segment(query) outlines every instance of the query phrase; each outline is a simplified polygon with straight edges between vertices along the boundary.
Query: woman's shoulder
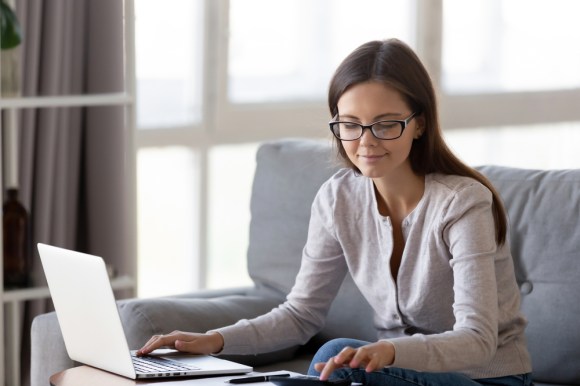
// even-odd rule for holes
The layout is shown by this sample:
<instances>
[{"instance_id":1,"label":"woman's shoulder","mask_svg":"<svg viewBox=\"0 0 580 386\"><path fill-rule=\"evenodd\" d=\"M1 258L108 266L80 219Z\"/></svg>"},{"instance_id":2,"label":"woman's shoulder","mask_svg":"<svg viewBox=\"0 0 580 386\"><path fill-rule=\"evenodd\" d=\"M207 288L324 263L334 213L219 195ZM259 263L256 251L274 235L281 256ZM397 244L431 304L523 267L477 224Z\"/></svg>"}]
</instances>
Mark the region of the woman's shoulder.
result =
<instances>
[{"instance_id":1,"label":"woman's shoulder","mask_svg":"<svg viewBox=\"0 0 580 386\"><path fill-rule=\"evenodd\" d=\"M427 179L431 198L442 203L446 208L450 205L455 206L459 205L469 207L483 203L491 204L493 199L492 192L484 184L472 177L456 175L434 173L428 175Z\"/></svg>"},{"instance_id":2,"label":"woman's shoulder","mask_svg":"<svg viewBox=\"0 0 580 386\"><path fill-rule=\"evenodd\" d=\"M366 183L368 179L358 174L354 170L347 168L341 168L332 175L322 186L335 191L341 191L353 189L358 189Z\"/></svg>"},{"instance_id":3,"label":"woman's shoulder","mask_svg":"<svg viewBox=\"0 0 580 386\"><path fill-rule=\"evenodd\" d=\"M459 193L466 190L473 191L480 191L483 193L487 192L491 193L487 187L479 181L474 178L467 176L454 175L450 174L433 173L428 175L428 180L433 188L440 190L447 191L447 193Z\"/></svg>"},{"instance_id":4,"label":"woman's shoulder","mask_svg":"<svg viewBox=\"0 0 580 386\"><path fill-rule=\"evenodd\" d=\"M367 196L366 192L369 190L369 179L348 168L342 168L337 171L322 184L317 195L319 199L325 200L328 203L335 203L346 201L353 204L353 200L360 200Z\"/></svg>"}]
</instances>

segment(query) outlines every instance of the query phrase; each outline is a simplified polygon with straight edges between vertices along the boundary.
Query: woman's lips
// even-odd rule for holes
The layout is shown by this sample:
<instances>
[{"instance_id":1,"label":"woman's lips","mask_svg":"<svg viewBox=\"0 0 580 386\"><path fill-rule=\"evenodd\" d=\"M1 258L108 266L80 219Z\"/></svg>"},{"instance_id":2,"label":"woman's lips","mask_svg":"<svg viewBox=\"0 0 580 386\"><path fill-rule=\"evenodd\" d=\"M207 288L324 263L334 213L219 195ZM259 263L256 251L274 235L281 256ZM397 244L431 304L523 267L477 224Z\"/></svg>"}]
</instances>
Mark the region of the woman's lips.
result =
<instances>
[{"instance_id":1,"label":"woman's lips","mask_svg":"<svg viewBox=\"0 0 580 386\"><path fill-rule=\"evenodd\" d=\"M369 162L375 162L381 159L386 155L384 154L382 155L358 155L359 159Z\"/></svg>"}]
</instances>

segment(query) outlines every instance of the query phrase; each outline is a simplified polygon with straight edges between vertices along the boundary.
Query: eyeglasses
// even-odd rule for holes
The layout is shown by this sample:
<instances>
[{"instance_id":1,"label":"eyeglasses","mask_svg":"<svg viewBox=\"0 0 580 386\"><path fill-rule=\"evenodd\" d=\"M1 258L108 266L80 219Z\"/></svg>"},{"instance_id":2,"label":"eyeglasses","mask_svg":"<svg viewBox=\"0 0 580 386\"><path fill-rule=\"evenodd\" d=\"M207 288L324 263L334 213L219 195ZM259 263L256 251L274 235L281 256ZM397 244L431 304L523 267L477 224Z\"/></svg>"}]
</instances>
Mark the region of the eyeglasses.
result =
<instances>
[{"instance_id":1,"label":"eyeglasses","mask_svg":"<svg viewBox=\"0 0 580 386\"><path fill-rule=\"evenodd\" d=\"M393 140L402 136L404 130L412 119L418 114L414 112L407 118L403 120L383 120L375 122L369 125L363 125L358 123L345 121L333 121L329 122L330 129L335 137L343 141L353 141L362 137L365 129L370 129L374 137L381 140Z\"/></svg>"}]
</instances>

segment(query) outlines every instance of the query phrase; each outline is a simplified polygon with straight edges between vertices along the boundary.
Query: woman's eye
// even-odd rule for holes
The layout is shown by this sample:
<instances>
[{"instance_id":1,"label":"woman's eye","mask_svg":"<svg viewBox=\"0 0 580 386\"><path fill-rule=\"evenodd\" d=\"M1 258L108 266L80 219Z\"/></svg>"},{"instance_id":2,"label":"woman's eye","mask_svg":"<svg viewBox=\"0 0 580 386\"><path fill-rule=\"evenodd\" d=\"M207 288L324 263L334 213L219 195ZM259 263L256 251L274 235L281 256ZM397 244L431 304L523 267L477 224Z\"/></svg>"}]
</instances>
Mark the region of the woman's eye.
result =
<instances>
[{"instance_id":1,"label":"woman's eye","mask_svg":"<svg viewBox=\"0 0 580 386\"><path fill-rule=\"evenodd\" d=\"M346 122L342 124L343 128L346 129L351 130L358 129L361 127L358 124Z\"/></svg>"},{"instance_id":2,"label":"woman's eye","mask_svg":"<svg viewBox=\"0 0 580 386\"><path fill-rule=\"evenodd\" d=\"M395 122L379 122L374 125L376 131L377 130L385 131L388 130L392 130L396 128L398 124Z\"/></svg>"}]
</instances>

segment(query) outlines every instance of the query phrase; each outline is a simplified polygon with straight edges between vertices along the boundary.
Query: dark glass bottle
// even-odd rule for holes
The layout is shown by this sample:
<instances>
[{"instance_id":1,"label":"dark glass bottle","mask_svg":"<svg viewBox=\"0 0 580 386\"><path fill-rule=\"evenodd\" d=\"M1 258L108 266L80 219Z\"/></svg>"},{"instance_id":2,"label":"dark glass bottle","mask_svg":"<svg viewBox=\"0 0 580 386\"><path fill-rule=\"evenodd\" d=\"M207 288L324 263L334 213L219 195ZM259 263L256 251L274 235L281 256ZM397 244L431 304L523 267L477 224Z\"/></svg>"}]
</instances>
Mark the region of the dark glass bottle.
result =
<instances>
[{"instance_id":1,"label":"dark glass bottle","mask_svg":"<svg viewBox=\"0 0 580 386\"><path fill-rule=\"evenodd\" d=\"M30 285L31 271L31 262L29 228L29 217L27 211L18 199L18 190L10 187L7 191L7 198L3 206L3 232L4 254L3 266L4 274L4 288L23 288Z\"/></svg>"}]
</instances>

